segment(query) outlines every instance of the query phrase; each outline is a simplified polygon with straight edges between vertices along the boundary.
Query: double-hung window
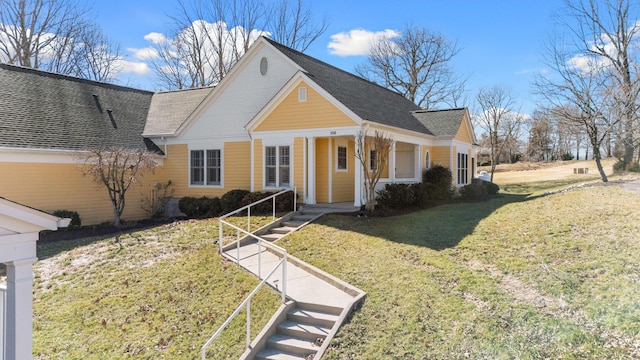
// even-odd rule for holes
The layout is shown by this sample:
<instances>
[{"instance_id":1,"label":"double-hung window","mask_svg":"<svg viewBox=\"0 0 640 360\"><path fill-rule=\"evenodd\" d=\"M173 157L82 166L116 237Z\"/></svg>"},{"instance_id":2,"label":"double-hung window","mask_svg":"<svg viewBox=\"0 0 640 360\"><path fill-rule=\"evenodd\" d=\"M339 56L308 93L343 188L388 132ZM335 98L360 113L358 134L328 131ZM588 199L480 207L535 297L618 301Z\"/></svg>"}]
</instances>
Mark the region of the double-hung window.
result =
<instances>
[{"instance_id":1,"label":"double-hung window","mask_svg":"<svg viewBox=\"0 0 640 360\"><path fill-rule=\"evenodd\" d=\"M346 171L347 169L347 147L342 146L338 146L337 149L337 168L336 166L337 171Z\"/></svg>"},{"instance_id":2,"label":"double-hung window","mask_svg":"<svg viewBox=\"0 0 640 360\"><path fill-rule=\"evenodd\" d=\"M222 175L222 167L221 150L217 149L212 150L192 150L190 153L190 185L202 185L217 186L221 185Z\"/></svg>"},{"instance_id":3,"label":"double-hung window","mask_svg":"<svg viewBox=\"0 0 640 360\"><path fill-rule=\"evenodd\" d=\"M457 156L457 184L459 185L463 185L467 184L468 174L468 154L462 153L458 153Z\"/></svg>"},{"instance_id":4,"label":"double-hung window","mask_svg":"<svg viewBox=\"0 0 640 360\"><path fill-rule=\"evenodd\" d=\"M287 187L291 186L290 175L290 146L267 146L265 149L265 186L270 187Z\"/></svg>"},{"instance_id":5,"label":"double-hung window","mask_svg":"<svg viewBox=\"0 0 640 360\"><path fill-rule=\"evenodd\" d=\"M369 170L372 171L376 171L378 166L378 159L377 157L378 155L376 150L371 150L369 153L370 157L369 158Z\"/></svg>"}]
</instances>

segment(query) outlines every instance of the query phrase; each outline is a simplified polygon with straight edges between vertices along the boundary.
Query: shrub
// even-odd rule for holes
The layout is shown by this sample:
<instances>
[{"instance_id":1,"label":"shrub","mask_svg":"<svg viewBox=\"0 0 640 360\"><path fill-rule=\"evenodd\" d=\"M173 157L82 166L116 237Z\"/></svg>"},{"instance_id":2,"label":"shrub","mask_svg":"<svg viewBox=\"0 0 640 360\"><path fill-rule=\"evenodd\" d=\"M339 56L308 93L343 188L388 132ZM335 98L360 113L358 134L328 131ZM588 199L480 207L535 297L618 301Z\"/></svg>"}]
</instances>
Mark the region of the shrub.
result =
<instances>
[{"instance_id":1,"label":"shrub","mask_svg":"<svg viewBox=\"0 0 640 360\"><path fill-rule=\"evenodd\" d=\"M561 155L561 159L567 161L575 159L573 154L569 152L565 152L565 153Z\"/></svg>"},{"instance_id":2,"label":"shrub","mask_svg":"<svg viewBox=\"0 0 640 360\"><path fill-rule=\"evenodd\" d=\"M293 211L293 192L290 192L283 194L276 197L276 212L286 212ZM277 193L275 192L251 192L244 197L241 202L241 207L263 199ZM272 200L266 201L251 208L252 214L270 214L273 210L273 203Z\"/></svg>"},{"instance_id":3,"label":"shrub","mask_svg":"<svg viewBox=\"0 0 640 360\"><path fill-rule=\"evenodd\" d=\"M219 216L222 210L220 199L216 197L208 198L204 196L199 198L191 197L184 197L180 199L178 204L180 211L190 218L203 218Z\"/></svg>"},{"instance_id":4,"label":"shrub","mask_svg":"<svg viewBox=\"0 0 640 360\"><path fill-rule=\"evenodd\" d=\"M159 218L163 217L167 205L173 196L175 189L172 188L173 184L171 180L168 180L167 183L155 183L153 192L148 192L142 193L141 202L141 207L147 214L151 218Z\"/></svg>"},{"instance_id":5,"label":"shrub","mask_svg":"<svg viewBox=\"0 0 640 360\"><path fill-rule=\"evenodd\" d=\"M490 182L484 182L482 185L488 195L494 195L498 193L500 189L498 185L494 183Z\"/></svg>"},{"instance_id":6,"label":"shrub","mask_svg":"<svg viewBox=\"0 0 640 360\"><path fill-rule=\"evenodd\" d=\"M638 163L632 163L626 164L626 167L624 162L620 160L616 162L613 166L613 168L614 172L619 173L627 171L628 172L640 172L640 164Z\"/></svg>"},{"instance_id":7,"label":"shrub","mask_svg":"<svg viewBox=\"0 0 640 360\"><path fill-rule=\"evenodd\" d=\"M72 229L76 229L81 227L81 219L78 212L70 210L64 210L60 209L53 212L52 215L57 217L60 218L68 218L72 219L67 229L72 230Z\"/></svg>"},{"instance_id":8,"label":"shrub","mask_svg":"<svg viewBox=\"0 0 640 360\"><path fill-rule=\"evenodd\" d=\"M452 174L450 170L440 165L436 165L430 169L426 170L423 175L423 182L435 185L432 189L432 193L433 199L443 200L446 199L450 199L452 194Z\"/></svg>"},{"instance_id":9,"label":"shrub","mask_svg":"<svg viewBox=\"0 0 640 360\"><path fill-rule=\"evenodd\" d=\"M400 209L405 208L414 204L414 198L413 189L409 184L395 183L391 184L385 184L385 187L377 192L376 202L383 208L394 209Z\"/></svg>"},{"instance_id":10,"label":"shrub","mask_svg":"<svg viewBox=\"0 0 640 360\"><path fill-rule=\"evenodd\" d=\"M220 199L222 209L222 213L225 214L233 211L238 209L238 208L242 207L242 201L245 196L250 193L250 191L241 189L235 189L237 190L232 190L224 194Z\"/></svg>"},{"instance_id":11,"label":"shrub","mask_svg":"<svg viewBox=\"0 0 640 360\"><path fill-rule=\"evenodd\" d=\"M469 184L460 188L459 191L461 199L465 201L473 201L477 200L482 193L482 186L481 186L477 184Z\"/></svg>"},{"instance_id":12,"label":"shrub","mask_svg":"<svg viewBox=\"0 0 640 360\"><path fill-rule=\"evenodd\" d=\"M632 172L640 172L640 164L635 162L633 163L628 164L627 169L627 171Z\"/></svg>"},{"instance_id":13,"label":"shrub","mask_svg":"<svg viewBox=\"0 0 640 360\"><path fill-rule=\"evenodd\" d=\"M428 195L433 189L432 184L424 183L415 183L410 185L410 188L413 194L413 205L417 207L424 208L430 204L433 199Z\"/></svg>"}]
</instances>

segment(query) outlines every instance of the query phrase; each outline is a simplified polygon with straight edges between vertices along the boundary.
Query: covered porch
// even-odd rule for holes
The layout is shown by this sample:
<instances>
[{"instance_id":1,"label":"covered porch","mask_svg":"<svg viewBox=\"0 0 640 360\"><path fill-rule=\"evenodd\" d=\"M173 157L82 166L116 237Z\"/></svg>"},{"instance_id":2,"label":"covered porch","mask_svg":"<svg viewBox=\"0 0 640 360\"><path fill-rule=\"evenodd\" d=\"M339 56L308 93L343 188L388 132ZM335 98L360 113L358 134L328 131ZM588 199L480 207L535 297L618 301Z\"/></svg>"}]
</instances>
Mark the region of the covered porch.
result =
<instances>
[{"instance_id":1,"label":"covered porch","mask_svg":"<svg viewBox=\"0 0 640 360\"><path fill-rule=\"evenodd\" d=\"M69 225L71 219L61 219L37 210L0 198L0 262L6 266L6 284L0 284L0 360L20 360L32 358L32 301L33 265L36 260L36 244L41 230L55 230Z\"/></svg>"}]
</instances>

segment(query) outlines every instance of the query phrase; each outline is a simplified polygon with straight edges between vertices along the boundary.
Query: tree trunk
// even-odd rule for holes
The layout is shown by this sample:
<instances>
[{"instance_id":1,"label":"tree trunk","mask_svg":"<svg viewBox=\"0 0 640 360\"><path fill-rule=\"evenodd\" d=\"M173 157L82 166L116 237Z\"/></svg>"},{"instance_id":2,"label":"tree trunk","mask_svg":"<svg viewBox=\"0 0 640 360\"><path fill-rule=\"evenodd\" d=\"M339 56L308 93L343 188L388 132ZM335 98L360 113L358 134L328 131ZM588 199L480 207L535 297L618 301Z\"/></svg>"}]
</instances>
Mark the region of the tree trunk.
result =
<instances>
[{"instance_id":1,"label":"tree trunk","mask_svg":"<svg viewBox=\"0 0 640 360\"><path fill-rule=\"evenodd\" d=\"M598 170L599 173L603 182L608 182L608 179L601 162L601 157L600 153L599 148L594 148L594 156Z\"/></svg>"}]
</instances>

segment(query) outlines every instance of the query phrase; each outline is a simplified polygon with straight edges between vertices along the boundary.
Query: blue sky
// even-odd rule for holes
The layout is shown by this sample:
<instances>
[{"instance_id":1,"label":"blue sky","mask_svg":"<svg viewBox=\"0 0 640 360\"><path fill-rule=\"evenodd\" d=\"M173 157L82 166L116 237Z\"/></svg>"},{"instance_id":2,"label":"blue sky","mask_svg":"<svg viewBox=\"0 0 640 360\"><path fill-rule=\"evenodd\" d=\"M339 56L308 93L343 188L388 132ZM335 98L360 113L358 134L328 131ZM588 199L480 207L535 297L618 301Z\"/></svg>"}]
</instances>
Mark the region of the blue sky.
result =
<instances>
[{"instance_id":1,"label":"blue sky","mask_svg":"<svg viewBox=\"0 0 640 360\"><path fill-rule=\"evenodd\" d=\"M378 0L360 1L316 0L312 2L312 14L319 20L325 15L331 23L327 31L305 53L352 73L356 64L365 62L367 56L361 55L348 56L333 53L330 45L335 39L354 40L347 46L352 48L358 44L351 36L354 30L363 30L367 32L381 32L387 30L400 30L408 24L428 28L458 42L462 50L454 60L454 68L458 74L468 78L467 85L471 99L482 86L500 84L512 87L513 94L521 105L522 112L531 113L535 107L534 99L530 95L532 77L535 72L545 70L540 54L542 43L554 29L553 15L561 11L562 1L496 0ZM97 22L112 39L120 44L123 53L130 66L128 72L120 73L119 80L123 84L152 90L156 88L153 70L148 70L148 61L136 56L136 50L148 48L152 43L144 38L152 32L168 34L172 26L170 17L177 7L175 0L112 0L93 3Z\"/></svg>"}]
</instances>

